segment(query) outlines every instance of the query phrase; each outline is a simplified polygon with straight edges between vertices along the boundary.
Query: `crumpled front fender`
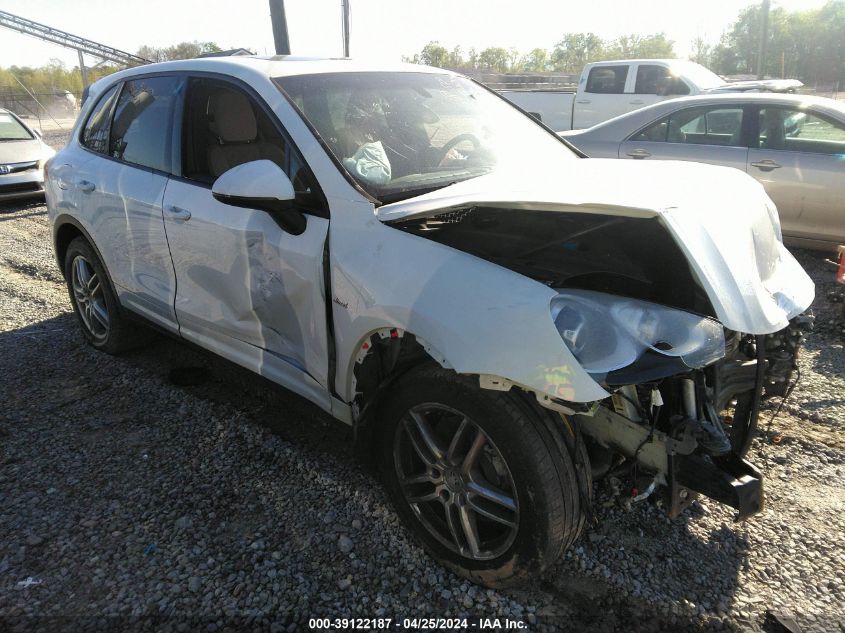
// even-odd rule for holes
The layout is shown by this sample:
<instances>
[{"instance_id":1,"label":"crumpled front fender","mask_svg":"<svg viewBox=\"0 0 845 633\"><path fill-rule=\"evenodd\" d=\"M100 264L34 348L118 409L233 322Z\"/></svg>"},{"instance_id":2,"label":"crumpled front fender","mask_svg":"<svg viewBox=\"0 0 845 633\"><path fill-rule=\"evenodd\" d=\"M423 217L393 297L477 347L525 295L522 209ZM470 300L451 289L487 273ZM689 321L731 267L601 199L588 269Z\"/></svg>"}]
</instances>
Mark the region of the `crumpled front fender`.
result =
<instances>
[{"instance_id":1,"label":"crumpled front fender","mask_svg":"<svg viewBox=\"0 0 845 633\"><path fill-rule=\"evenodd\" d=\"M536 392L571 402L591 402L608 397L608 393L586 373L566 347L551 318L550 303L556 291L526 277L473 256L387 226L373 218L360 222L360 214L350 213L333 217L331 235L333 308L336 342L338 353L337 390L348 402L353 399L352 370L361 345L373 331L387 327L399 328L420 337L442 354L448 364L458 373L497 375Z\"/></svg>"}]
</instances>

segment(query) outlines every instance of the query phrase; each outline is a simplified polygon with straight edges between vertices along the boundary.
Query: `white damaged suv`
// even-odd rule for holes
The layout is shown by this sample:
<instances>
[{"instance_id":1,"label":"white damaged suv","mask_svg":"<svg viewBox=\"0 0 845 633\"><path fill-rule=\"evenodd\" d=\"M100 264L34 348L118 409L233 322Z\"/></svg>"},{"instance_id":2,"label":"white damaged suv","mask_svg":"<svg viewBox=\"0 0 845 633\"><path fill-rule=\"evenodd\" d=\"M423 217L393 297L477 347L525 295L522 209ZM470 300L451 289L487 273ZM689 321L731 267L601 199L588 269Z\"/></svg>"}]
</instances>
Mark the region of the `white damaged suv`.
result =
<instances>
[{"instance_id":1,"label":"white damaged suv","mask_svg":"<svg viewBox=\"0 0 845 633\"><path fill-rule=\"evenodd\" d=\"M759 511L763 498L760 473L744 459L764 396L784 392L791 379L815 287L782 243L777 212L759 184L738 170L686 163L585 160L564 141L498 96L461 75L421 66L371 66L348 60L237 57L153 64L116 73L94 84L69 144L47 164L46 191L57 257L85 338L98 349L114 354L142 341L135 326L143 322L210 350L302 395L350 426L361 454L376 460L396 511L430 554L458 573L490 587L515 583L548 567L576 540L590 510L593 479L613 473L637 500L652 496L676 516L700 493L736 508L740 519Z\"/></svg>"}]
</instances>

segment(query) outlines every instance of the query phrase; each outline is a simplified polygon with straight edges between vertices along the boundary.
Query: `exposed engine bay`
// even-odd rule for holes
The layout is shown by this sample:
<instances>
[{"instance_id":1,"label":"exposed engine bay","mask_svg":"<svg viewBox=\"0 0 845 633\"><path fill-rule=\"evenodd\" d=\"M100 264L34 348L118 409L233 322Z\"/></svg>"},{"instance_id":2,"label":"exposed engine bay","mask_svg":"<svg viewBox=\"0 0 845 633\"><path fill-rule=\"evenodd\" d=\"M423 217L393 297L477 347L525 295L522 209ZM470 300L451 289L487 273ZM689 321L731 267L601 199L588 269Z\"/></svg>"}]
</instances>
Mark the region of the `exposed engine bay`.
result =
<instances>
[{"instance_id":1,"label":"exposed engine bay","mask_svg":"<svg viewBox=\"0 0 845 633\"><path fill-rule=\"evenodd\" d=\"M714 316L712 307L688 266L686 258L672 238L655 218L640 218L598 214L534 212L517 209L471 207L422 218L389 223L394 227L477 256L556 288L578 288L632 297L703 314Z\"/></svg>"}]
</instances>

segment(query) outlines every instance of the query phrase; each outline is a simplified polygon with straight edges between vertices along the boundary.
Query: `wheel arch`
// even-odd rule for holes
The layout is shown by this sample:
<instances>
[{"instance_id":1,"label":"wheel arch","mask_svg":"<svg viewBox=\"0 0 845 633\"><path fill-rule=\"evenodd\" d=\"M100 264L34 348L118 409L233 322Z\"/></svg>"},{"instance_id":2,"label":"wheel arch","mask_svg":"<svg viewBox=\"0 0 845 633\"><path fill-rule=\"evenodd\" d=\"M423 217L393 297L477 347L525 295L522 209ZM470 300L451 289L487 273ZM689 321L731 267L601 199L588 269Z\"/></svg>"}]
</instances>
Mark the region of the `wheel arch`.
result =
<instances>
[{"instance_id":1,"label":"wheel arch","mask_svg":"<svg viewBox=\"0 0 845 633\"><path fill-rule=\"evenodd\" d=\"M78 237L82 237L92 246L101 262L105 264L101 253L91 235L77 219L67 214L61 214L55 220L53 226L53 243L57 264L63 276L65 275L65 259L68 247L73 240ZM107 274L109 274L109 281L112 282L110 275L106 267Z\"/></svg>"},{"instance_id":2,"label":"wheel arch","mask_svg":"<svg viewBox=\"0 0 845 633\"><path fill-rule=\"evenodd\" d=\"M436 364L446 368L452 368L446 358L423 339L399 327L384 326L370 331L359 340L355 353L349 362L350 366L347 375L346 393L350 395L352 410L355 454L366 463L371 463L374 457L373 450L376 444L373 440L373 431L379 408L392 384L409 372L425 364Z\"/></svg>"}]
</instances>

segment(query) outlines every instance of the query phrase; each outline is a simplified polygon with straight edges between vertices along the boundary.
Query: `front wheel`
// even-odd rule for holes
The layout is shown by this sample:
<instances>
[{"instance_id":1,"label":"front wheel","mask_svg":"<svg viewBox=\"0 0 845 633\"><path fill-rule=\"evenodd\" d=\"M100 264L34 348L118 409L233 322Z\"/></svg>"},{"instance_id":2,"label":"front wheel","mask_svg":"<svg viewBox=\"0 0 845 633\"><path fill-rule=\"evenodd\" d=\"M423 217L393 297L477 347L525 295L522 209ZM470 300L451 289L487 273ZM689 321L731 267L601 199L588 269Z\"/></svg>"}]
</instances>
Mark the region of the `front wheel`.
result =
<instances>
[{"instance_id":1,"label":"front wheel","mask_svg":"<svg viewBox=\"0 0 845 633\"><path fill-rule=\"evenodd\" d=\"M583 524L581 504L584 481L577 476L567 444L550 417L517 394L481 390L474 380L435 366L427 366L402 377L381 410L380 466L389 495L399 515L433 557L460 575L487 586L498 587L516 584L548 567L577 536Z\"/></svg>"}]
</instances>

